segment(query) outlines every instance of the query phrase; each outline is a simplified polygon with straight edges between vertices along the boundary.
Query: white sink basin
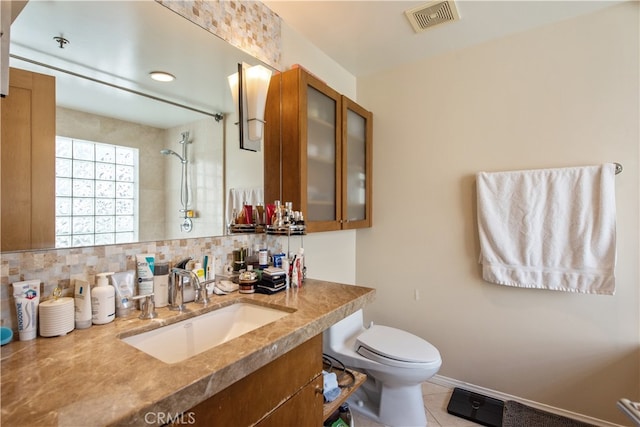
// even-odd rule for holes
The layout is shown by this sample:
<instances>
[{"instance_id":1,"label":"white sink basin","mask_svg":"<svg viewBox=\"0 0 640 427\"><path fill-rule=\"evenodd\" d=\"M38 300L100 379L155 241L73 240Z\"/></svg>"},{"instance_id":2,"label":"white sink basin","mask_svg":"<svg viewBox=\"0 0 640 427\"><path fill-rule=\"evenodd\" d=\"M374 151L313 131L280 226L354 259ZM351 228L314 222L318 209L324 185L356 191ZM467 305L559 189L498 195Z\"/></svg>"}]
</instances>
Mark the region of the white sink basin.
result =
<instances>
[{"instance_id":1,"label":"white sink basin","mask_svg":"<svg viewBox=\"0 0 640 427\"><path fill-rule=\"evenodd\" d=\"M239 302L204 314L153 330L120 339L128 344L166 363L176 363L184 360L283 317L291 312L244 302Z\"/></svg>"}]
</instances>

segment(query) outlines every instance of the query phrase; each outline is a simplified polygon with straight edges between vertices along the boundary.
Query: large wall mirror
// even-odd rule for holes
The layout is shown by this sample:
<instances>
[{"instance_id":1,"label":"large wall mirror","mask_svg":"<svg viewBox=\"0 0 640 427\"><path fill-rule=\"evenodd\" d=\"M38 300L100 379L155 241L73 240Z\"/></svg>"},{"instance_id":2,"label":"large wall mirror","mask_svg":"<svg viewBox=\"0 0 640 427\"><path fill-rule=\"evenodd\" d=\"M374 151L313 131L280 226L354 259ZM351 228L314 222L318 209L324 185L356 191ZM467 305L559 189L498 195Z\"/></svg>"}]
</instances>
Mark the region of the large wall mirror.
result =
<instances>
[{"instance_id":1,"label":"large wall mirror","mask_svg":"<svg viewBox=\"0 0 640 427\"><path fill-rule=\"evenodd\" d=\"M96 232L98 226L112 229L112 223L126 222L131 208L135 211L134 241L145 241L222 235L226 233L229 209L227 198L232 190L260 193L263 186L263 153L240 150L239 145L236 112L227 77L237 71L238 63L258 64L262 63L155 1L89 2L59 1L29 1L11 27L10 67L55 76L56 109L56 196L55 212L58 232L52 247L87 246L126 242L131 236L126 233ZM149 77L151 71L164 71L176 76L173 82L156 82ZM89 186L94 190L93 203L84 192ZM123 195L124 200L109 200L114 193ZM103 175L115 179L113 184L102 182ZM30 247L6 248L2 251L34 249ZM132 194L136 195L133 205L125 200ZM86 180L69 180L67 174ZM86 209L86 218L76 212ZM123 167L119 159L127 158ZM74 217L67 215L74 209Z\"/></svg>"}]
</instances>

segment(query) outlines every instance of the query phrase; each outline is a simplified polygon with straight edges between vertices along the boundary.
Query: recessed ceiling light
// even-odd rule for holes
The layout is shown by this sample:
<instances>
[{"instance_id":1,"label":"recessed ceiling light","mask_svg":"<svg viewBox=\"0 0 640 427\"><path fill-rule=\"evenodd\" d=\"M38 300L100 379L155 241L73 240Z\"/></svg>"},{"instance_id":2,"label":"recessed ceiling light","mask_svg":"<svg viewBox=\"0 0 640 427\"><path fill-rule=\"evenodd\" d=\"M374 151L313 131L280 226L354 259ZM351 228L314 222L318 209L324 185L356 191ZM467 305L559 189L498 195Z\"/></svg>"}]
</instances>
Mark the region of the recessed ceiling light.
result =
<instances>
[{"instance_id":1,"label":"recessed ceiling light","mask_svg":"<svg viewBox=\"0 0 640 427\"><path fill-rule=\"evenodd\" d=\"M169 73L161 71L153 71L149 73L151 78L154 80L162 82L169 82L175 80L175 76Z\"/></svg>"}]
</instances>

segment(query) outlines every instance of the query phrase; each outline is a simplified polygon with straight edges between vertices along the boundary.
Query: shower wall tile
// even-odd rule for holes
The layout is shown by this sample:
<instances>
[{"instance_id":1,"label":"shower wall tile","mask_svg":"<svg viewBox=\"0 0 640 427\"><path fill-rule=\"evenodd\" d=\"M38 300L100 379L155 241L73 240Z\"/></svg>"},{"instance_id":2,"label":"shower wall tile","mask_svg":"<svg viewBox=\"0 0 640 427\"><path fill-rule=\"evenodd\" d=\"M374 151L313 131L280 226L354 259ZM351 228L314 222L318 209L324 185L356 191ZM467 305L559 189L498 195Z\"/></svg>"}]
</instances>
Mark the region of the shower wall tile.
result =
<instances>
[{"instance_id":1,"label":"shower wall tile","mask_svg":"<svg viewBox=\"0 0 640 427\"><path fill-rule=\"evenodd\" d=\"M223 123L207 118L173 128L167 129L168 140L164 145L180 153L178 141L180 133L186 130L190 131L190 139L191 143L187 145L189 201L189 208L195 211L196 216L193 220L193 230L191 234L220 236L224 234L222 211L224 196L224 147ZM190 233L181 230L180 224L184 221L180 217L181 204L182 164L176 159L166 162L164 186L167 200L163 208L166 227L161 235L169 239L190 238Z\"/></svg>"}]
</instances>

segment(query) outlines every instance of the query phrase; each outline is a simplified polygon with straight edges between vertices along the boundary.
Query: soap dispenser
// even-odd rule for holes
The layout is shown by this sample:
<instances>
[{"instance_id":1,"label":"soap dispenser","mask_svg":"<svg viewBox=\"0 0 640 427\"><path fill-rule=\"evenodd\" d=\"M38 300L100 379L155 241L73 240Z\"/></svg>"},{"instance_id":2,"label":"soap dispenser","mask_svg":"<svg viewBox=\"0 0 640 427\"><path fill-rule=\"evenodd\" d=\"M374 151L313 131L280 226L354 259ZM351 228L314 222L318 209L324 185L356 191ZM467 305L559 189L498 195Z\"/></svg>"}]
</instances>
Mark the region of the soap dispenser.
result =
<instances>
[{"instance_id":1,"label":"soap dispenser","mask_svg":"<svg viewBox=\"0 0 640 427\"><path fill-rule=\"evenodd\" d=\"M115 316L115 289L109 285L108 275L109 276L115 273L109 272L107 273L101 273L96 275L97 279L97 285L91 292L91 299L92 321L93 324L105 324L114 320Z\"/></svg>"}]
</instances>

